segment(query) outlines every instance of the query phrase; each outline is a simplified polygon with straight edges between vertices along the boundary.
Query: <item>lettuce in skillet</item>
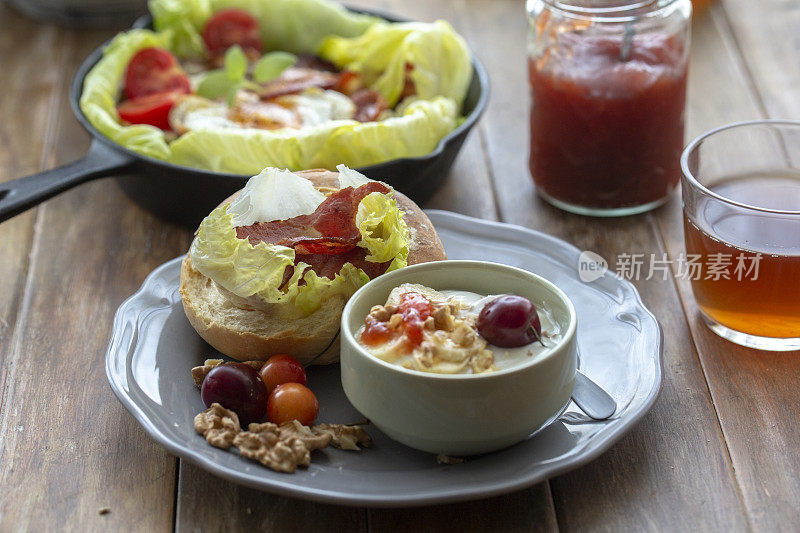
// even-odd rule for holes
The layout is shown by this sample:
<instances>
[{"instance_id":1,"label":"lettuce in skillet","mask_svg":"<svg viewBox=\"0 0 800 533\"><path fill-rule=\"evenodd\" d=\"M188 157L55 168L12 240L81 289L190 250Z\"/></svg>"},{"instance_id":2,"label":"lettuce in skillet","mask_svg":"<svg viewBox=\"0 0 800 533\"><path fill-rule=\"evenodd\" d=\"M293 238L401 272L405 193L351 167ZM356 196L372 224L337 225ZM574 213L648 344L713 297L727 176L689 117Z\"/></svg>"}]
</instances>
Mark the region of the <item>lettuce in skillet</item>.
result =
<instances>
[{"instance_id":1,"label":"lettuce in skillet","mask_svg":"<svg viewBox=\"0 0 800 533\"><path fill-rule=\"evenodd\" d=\"M155 30L132 30L118 35L105 50L104 55L86 77L80 103L83 113L100 132L122 145L141 154L177 164L222 172L253 175L266 165L296 170L319 167L333 169L339 162L352 166L365 166L400 157L413 157L430 153L442 138L455 128L472 71L470 53L462 40L446 22L393 24L367 15L353 13L328 0L150 0ZM214 12L231 7L246 9L259 20L264 49L317 54L340 68L361 72L369 87L381 93L392 106L399 102L403 89L407 65L417 90L415 95L400 102L394 116L380 121L333 120L313 127L275 130L207 128L191 131L171 141L160 129L145 125L123 126L115 110L127 63L138 50L154 46L165 47L181 58L202 57L205 52L201 29Z\"/></svg>"}]
</instances>

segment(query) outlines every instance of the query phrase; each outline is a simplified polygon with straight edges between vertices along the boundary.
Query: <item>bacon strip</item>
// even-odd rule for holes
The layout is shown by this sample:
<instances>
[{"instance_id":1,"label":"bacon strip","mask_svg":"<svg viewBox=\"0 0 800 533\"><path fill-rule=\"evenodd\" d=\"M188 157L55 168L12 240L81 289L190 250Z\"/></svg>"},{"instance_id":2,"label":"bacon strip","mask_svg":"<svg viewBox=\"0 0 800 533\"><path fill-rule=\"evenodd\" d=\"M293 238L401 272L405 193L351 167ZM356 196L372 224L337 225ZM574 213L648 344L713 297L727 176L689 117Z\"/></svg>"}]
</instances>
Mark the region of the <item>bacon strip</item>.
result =
<instances>
[{"instance_id":1,"label":"bacon strip","mask_svg":"<svg viewBox=\"0 0 800 533\"><path fill-rule=\"evenodd\" d=\"M336 85L339 79L338 74L326 71L294 66L286 69L280 76L264 85L259 91L259 95L262 100L270 100L281 96L300 93L307 89L315 87L323 89L331 89Z\"/></svg>"},{"instance_id":2,"label":"bacon strip","mask_svg":"<svg viewBox=\"0 0 800 533\"><path fill-rule=\"evenodd\" d=\"M356 246L362 237L355 223L357 208L362 199L373 192L387 193L391 190L386 186L377 182L370 182L357 188L347 187L332 194L324 200L311 215L302 215L281 221L261 222L251 225L236 228L237 237L242 239L246 238L254 245L261 242L292 247L296 254L296 262L308 263L318 275L333 279L345 263L349 262L362 269L372 278L384 272L388 265L365 261L366 251Z\"/></svg>"}]
</instances>

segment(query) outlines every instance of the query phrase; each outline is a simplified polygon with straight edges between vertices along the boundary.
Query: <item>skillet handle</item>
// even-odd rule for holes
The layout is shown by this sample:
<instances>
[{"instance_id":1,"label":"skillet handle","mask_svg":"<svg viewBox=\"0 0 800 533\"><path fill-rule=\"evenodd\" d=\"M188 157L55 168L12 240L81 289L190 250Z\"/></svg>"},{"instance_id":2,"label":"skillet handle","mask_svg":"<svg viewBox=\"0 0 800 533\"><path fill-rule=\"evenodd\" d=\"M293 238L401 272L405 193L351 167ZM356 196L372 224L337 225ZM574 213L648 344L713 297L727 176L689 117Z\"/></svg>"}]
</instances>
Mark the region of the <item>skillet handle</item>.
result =
<instances>
[{"instance_id":1,"label":"skillet handle","mask_svg":"<svg viewBox=\"0 0 800 533\"><path fill-rule=\"evenodd\" d=\"M97 140L93 140L87 154L80 159L60 167L22 178L0 183L0 222L3 222L42 202L75 186L94 179L115 174L133 165L135 159L121 151L117 151Z\"/></svg>"}]
</instances>

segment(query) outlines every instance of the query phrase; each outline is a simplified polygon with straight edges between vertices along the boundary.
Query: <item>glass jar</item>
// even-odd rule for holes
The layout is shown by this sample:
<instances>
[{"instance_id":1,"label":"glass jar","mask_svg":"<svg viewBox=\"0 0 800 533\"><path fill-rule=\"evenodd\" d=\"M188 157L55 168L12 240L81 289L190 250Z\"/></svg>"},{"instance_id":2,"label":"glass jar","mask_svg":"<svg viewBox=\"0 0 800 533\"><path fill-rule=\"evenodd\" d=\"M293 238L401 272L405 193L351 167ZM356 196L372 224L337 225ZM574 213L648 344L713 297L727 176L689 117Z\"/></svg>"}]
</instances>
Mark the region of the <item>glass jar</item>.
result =
<instances>
[{"instance_id":1,"label":"glass jar","mask_svg":"<svg viewBox=\"0 0 800 533\"><path fill-rule=\"evenodd\" d=\"M549 202L567 211L593 216L619 216L644 212L664 203L680 181L680 156L683 148L688 57L689 53L691 0L528 0L529 30L528 42L529 78L532 101L530 116L530 171L539 194Z\"/></svg>"}]
</instances>

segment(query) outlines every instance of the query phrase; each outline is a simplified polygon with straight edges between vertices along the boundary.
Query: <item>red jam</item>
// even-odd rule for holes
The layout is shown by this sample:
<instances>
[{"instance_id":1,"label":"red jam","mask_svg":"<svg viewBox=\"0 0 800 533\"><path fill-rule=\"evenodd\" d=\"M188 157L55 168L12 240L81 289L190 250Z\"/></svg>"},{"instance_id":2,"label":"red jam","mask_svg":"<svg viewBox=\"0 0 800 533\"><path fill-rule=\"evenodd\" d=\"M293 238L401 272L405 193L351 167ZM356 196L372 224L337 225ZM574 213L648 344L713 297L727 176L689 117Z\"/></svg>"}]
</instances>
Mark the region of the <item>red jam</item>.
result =
<instances>
[{"instance_id":1,"label":"red jam","mask_svg":"<svg viewBox=\"0 0 800 533\"><path fill-rule=\"evenodd\" d=\"M402 295L396 311L401 317L400 327L395 329L390 328L387 322L381 322L371 315L366 316L365 327L361 334L361 342L368 346L376 346L387 342L395 338L399 331L405 337L402 347L408 354L422 343L425 320L432 315L432 304L426 297L419 293L409 292Z\"/></svg>"},{"instance_id":2,"label":"red jam","mask_svg":"<svg viewBox=\"0 0 800 533\"><path fill-rule=\"evenodd\" d=\"M393 332L389 329L387 323L379 321L371 315L368 315L365 320L365 327L361 334L361 342L366 345L371 346L376 346L387 342L393 338L394 336Z\"/></svg>"},{"instance_id":3,"label":"red jam","mask_svg":"<svg viewBox=\"0 0 800 533\"><path fill-rule=\"evenodd\" d=\"M663 199L677 185L680 175L679 160L683 145L687 69L684 46L678 39L658 34L638 35L633 39L628 60L621 60L622 37L613 37L566 34L559 37L561 50L528 62L533 104L530 117L531 137L530 171L538 189L551 198L576 206L598 209L609 209L643 205Z\"/></svg>"},{"instance_id":4,"label":"red jam","mask_svg":"<svg viewBox=\"0 0 800 533\"><path fill-rule=\"evenodd\" d=\"M413 351L413 349L420 345L423 339L423 333L424 323L427 318L431 316L432 310L432 306L430 301L420 293L410 292L402 295L398 307L398 311L401 315L402 319L402 326L404 333L408 340L407 342L409 351Z\"/></svg>"}]
</instances>

